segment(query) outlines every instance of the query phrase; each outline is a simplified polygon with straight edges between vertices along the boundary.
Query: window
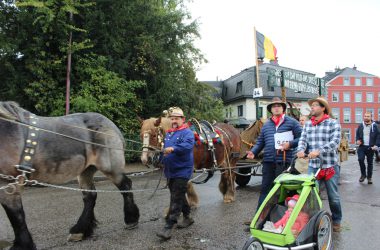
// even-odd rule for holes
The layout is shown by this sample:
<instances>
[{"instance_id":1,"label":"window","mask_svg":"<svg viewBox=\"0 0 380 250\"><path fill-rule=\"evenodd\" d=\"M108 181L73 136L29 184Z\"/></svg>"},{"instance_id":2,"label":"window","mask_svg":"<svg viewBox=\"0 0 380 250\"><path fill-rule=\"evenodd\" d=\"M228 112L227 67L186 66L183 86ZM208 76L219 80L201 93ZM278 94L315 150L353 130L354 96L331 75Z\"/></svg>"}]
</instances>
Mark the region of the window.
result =
<instances>
[{"instance_id":1,"label":"window","mask_svg":"<svg viewBox=\"0 0 380 250\"><path fill-rule=\"evenodd\" d=\"M360 92L356 92L355 95L355 102L362 102L362 93Z\"/></svg>"},{"instance_id":2,"label":"window","mask_svg":"<svg viewBox=\"0 0 380 250\"><path fill-rule=\"evenodd\" d=\"M242 93L242 81L241 81L237 83L236 88L236 94L241 93Z\"/></svg>"},{"instance_id":3,"label":"window","mask_svg":"<svg viewBox=\"0 0 380 250\"><path fill-rule=\"evenodd\" d=\"M346 134L347 139L350 144L351 141L351 133L350 129L342 129L342 132Z\"/></svg>"},{"instance_id":4,"label":"window","mask_svg":"<svg viewBox=\"0 0 380 250\"><path fill-rule=\"evenodd\" d=\"M339 108L332 108L332 114L335 119L339 122L340 122L340 112Z\"/></svg>"},{"instance_id":5,"label":"window","mask_svg":"<svg viewBox=\"0 0 380 250\"><path fill-rule=\"evenodd\" d=\"M229 87L225 87L224 89L224 93L223 96L227 96L228 88Z\"/></svg>"},{"instance_id":6,"label":"window","mask_svg":"<svg viewBox=\"0 0 380 250\"><path fill-rule=\"evenodd\" d=\"M355 86L361 86L361 78L357 77L356 79L355 77Z\"/></svg>"},{"instance_id":7,"label":"window","mask_svg":"<svg viewBox=\"0 0 380 250\"><path fill-rule=\"evenodd\" d=\"M350 123L351 121L351 109L349 108L344 108L343 113L344 117L343 118L343 122L346 123Z\"/></svg>"},{"instance_id":8,"label":"window","mask_svg":"<svg viewBox=\"0 0 380 250\"><path fill-rule=\"evenodd\" d=\"M332 102L339 102L339 93L337 92L332 92Z\"/></svg>"},{"instance_id":9,"label":"window","mask_svg":"<svg viewBox=\"0 0 380 250\"><path fill-rule=\"evenodd\" d=\"M229 115L228 108L226 108L225 110L226 114L225 112L225 117L228 118L228 113Z\"/></svg>"},{"instance_id":10,"label":"window","mask_svg":"<svg viewBox=\"0 0 380 250\"><path fill-rule=\"evenodd\" d=\"M372 108L368 108L367 107L366 112L370 112L372 114L372 118L374 121L375 116L374 118L375 113L374 115L374 109Z\"/></svg>"},{"instance_id":11,"label":"window","mask_svg":"<svg viewBox=\"0 0 380 250\"><path fill-rule=\"evenodd\" d=\"M356 123L360 123L364 120L362 120L363 116L363 109L361 108L356 108L355 111L355 121Z\"/></svg>"},{"instance_id":12,"label":"window","mask_svg":"<svg viewBox=\"0 0 380 250\"><path fill-rule=\"evenodd\" d=\"M378 119L376 120L380 120L380 107L378 110Z\"/></svg>"},{"instance_id":13,"label":"window","mask_svg":"<svg viewBox=\"0 0 380 250\"><path fill-rule=\"evenodd\" d=\"M343 85L345 86L349 86L350 85L350 81L349 77L344 77L343 81Z\"/></svg>"},{"instance_id":14,"label":"window","mask_svg":"<svg viewBox=\"0 0 380 250\"><path fill-rule=\"evenodd\" d=\"M366 85L369 86L373 86L373 78L366 78Z\"/></svg>"},{"instance_id":15,"label":"window","mask_svg":"<svg viewBox=\"0 0 380 250\"><path fill-rule=\"evenodd\" d=\"M366 102L368 102L372 103L374 101L374 97L372 92L367 92L366 95Z\"/></svg>"},{"instance_id":16,"label":"window","mask_svg":"<svg viewBox=\"0 0 380 250\"><path fill-rule=\"evenodd\" d=\"M343 101L346 102L350 102L350 92L344 92L343 95Z\"/></svg>"},{"instance_id":17,"label":"window","mask_svg":"<svg viewBox=\"0 0 380 250\"><path fill-rule=\"evenodd\" d=\"M237 105L238 113L238 117L244 116L243 115L243 105L239 105L238 107Z\"/></svg>"}]
</instances>

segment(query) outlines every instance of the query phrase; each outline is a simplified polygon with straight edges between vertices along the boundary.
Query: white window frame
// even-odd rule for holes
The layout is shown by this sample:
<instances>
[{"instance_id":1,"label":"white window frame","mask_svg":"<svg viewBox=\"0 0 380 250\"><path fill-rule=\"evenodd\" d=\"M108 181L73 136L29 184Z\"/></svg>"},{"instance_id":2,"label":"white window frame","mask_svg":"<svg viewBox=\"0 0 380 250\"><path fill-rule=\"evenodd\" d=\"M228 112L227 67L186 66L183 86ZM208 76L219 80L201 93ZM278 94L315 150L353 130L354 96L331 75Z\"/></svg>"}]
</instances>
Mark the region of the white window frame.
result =
<instances>
[{"instance_id":1,"label":"white window frame","mask_svg":"<svg viewBox=\"0 0 380 250\"><path fill-rule=\"evenodd\" d=\"M346 134L348 142L351 143L351 129L349 128L342 128L342 132Z\"/></svg>"},{"instance_id":2,"label":"white window frame","mask_svg":"<svg viewBox=\"0 0 380 250\"><path fill-rule=\"evenodd\" d=\"M362 92L355 92L355 102L362 102ZM360 100L357 98L360 93Z\"/></svg>"},{"instance_id":3,"label":"white window frame","mask_svg":"<svg viewBox=\"0 0 380 250\"><path fill-rule=\"evenodd\" d=\"M374 80L373 78L367 77L366 80L366 85L369 86L373 86Z\"/></svg>"},{"instance_id":4,"label":"white window frame","mask_svg":"<svg viewBox=\"0 0 380 250\"><path fill-rule=\"evenodd\" d=\"M366 102L370 102L370 103L374 102L374 96L373 92L366 92ZM371 96L371 98L368 97Z\"/></svg>"},{"instance_id":5,"label":"white window frame","mask_svg":"<svg viewBox=\"0 0 380 250\"><path fill-rule=\"evenodd\" d=\"M348 92L344 92L343 95L343 102L350 102L351 101L350 98L350 94L352 93ZM345 98L348 97L347 99Z\"/></svg>"},{"instance_id":6,"label":"white window frame","mask_svg":"<svg viewBox=\"0 0 380 250\"><path fill-rule=\"evenodd\" d=\"M332 92L332 102L339 102L339 92ZM336 100L334 100L334 98L335 96Z\"/></svg>"},{"instance_id":7,"label":"white window frame","mask_svg":"<svg viewBox=\"0 0 380 250\"><path fill-rule=\"evenodd\" d=\"M238 117L243 117L244 115L244 106L242 105L238 105L237 107L237 111ZM239 110L241 110L241 115L239 111Z\"/></svg>"},{"instance_id":8,"label":"white window frame","mask_svg":"<svg viewBox=\"0 0 380 250\"><path fill-rule=\"evenodd\" d=\"M350 78L348 77L343 77L343 86L350 86Z\"/></svg>"},{"instance_id":9,"label":"white window frame","mask_svg":"<svg viewBox=\"0 0 380 250\"><path fill-rule=\"evenodd\" d=\"M374 111L375 113L374 108L366 108L366 112L370 112L372 115L372 119L375 120L375 115Z\"/></svg>"},{"instance_id":10,"label":"white window frame","mask_svg":"<svg viewBox=\"0 0 380 250\"><path fill-rule=\"evenodd\" d=\"M338 108L332 108L331 110L334 117L339 123L340 121L340 109Z\"/></svg>"},{"instance_id":11,"label":"white window frame","mask_svg":"<svg viewBox=\"0 0 380 250\"><path fill-rule=\"evenodd\" d=\"M355 86L361 86L362 84L362 79L360 77L356 77L355 80Z\"/></svg>"},{"instance_id":12,"label":"white window frame","mask_svg":"<svg viewBox=\"0 0 380 250\"><path fill-rule=\"evenodd\" d=\"M351 108L344 108L343 111L343 123L350 123L351 121ZM347 120L345 119L348 118Z\"/></svg>"},{"instance_id":13,"label":"white window frame","mask_svg":"<svg viewBox=\"0 0 380 250\"><path fill-rule=\"evenodd\" d=\"M355 108L355 123L362 123L363 121L363 108Z\"/></svg>"}]
</instances>

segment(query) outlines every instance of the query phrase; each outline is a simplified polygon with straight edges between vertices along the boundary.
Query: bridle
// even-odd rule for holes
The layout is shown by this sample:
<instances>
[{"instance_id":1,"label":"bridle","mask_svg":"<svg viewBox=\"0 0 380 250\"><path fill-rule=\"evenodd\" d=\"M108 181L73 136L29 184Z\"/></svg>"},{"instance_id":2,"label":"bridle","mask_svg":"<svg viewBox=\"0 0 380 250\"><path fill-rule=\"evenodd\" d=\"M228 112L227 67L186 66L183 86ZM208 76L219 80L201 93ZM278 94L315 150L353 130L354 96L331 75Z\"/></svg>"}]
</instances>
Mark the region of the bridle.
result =
<instances>
[{"instance_id":1,"label":"bridle","mask_svg":"<svg viewBox=\"0 0 380 250\"><path fill-rule=\"evenodd\" d=\"M155 126L155 131L157 135L157 144L155 145L150 144L152 134L151 130L147 130L143 132L143 141L142 152L147 154L149 152L153 151L153 156L148 158L148 166L152 165L155 167L159 164L160 156L161 153L164 145L164 129L160 126Z\"/></svg>"}]
</instances>

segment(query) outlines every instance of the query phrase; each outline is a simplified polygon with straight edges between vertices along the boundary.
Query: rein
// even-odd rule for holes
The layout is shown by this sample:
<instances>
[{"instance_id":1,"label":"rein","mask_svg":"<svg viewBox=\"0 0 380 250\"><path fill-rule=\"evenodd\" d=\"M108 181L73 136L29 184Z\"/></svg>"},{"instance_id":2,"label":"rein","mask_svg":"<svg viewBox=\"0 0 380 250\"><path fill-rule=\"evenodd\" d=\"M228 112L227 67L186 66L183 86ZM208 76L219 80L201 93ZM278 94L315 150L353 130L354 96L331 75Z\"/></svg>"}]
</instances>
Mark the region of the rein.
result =
<instances>
[{"instance_id":1,"label":"rein","mask_svg":"<svg viewBox=\"0 0 380 250\"><path fill-rule=\"evenodd\" d=\"M7 118L0 117L0 120L3 120L11 123L30 128L34 128L34 129L53 134L61 136L66 138L85 143L85 144L89 144L105 148L123 151L128 152L142 152L142 151L126 149L126 148L111 147L103 144L95 143L90 141L84 140L74 137L60 133L45 129L34 125L30 125L19 121L7 119ZM142 144L141 142L132 140L127 140L129 141L140 144Z\"/></svg>"}]
</instances>

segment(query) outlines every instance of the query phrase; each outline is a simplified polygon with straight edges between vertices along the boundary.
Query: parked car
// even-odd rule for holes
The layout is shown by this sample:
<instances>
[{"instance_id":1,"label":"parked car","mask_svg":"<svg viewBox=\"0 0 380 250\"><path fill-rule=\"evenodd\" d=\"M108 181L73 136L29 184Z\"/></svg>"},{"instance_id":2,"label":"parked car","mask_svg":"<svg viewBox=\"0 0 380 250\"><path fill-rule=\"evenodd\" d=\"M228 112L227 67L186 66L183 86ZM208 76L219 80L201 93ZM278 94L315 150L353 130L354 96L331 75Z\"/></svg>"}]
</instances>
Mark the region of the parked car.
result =
<instances>
[{"instance_id":1,"label":"parked car","mask_svg":"<svg viewBox=\"0 0 380 250\"><path fill-rule=\"evenodd\" d=\"M356 154L358 146L359 145L353 144L349 144L349 145L348 153L351 154Z\"/></svg>"}]
</instances>

